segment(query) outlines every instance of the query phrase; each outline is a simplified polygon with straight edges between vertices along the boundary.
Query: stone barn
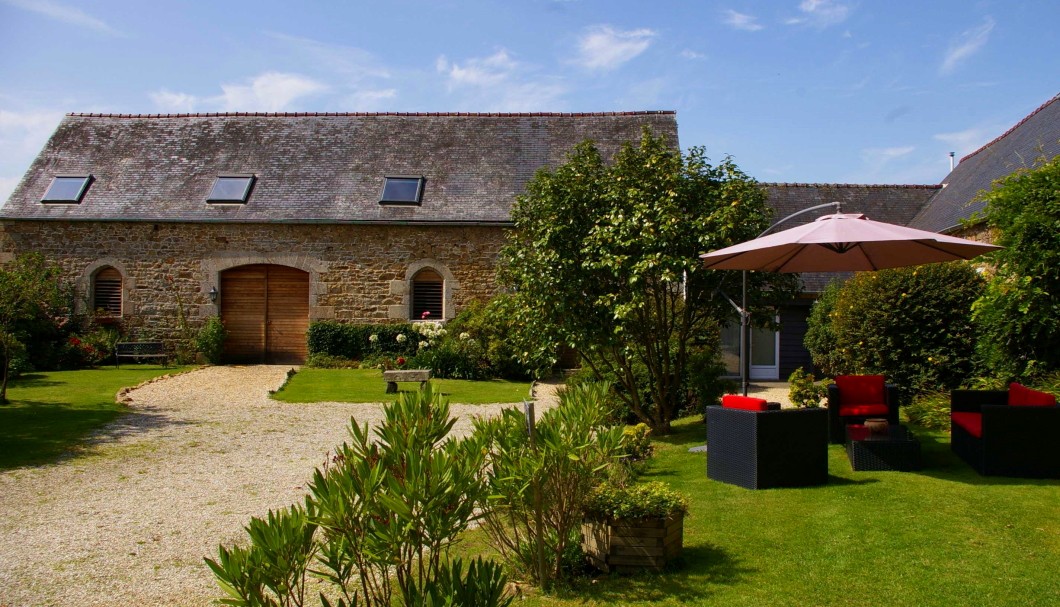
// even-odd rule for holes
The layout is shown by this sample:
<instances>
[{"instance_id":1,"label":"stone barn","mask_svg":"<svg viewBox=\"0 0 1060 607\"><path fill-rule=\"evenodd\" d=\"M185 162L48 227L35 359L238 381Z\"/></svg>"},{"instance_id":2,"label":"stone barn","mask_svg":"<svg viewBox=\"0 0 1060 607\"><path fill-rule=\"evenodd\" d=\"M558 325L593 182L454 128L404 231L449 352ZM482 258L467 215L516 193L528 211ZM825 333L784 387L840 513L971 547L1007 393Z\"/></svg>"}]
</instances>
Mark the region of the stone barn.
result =
<instances>
[{"instance_id":1,"label":"stone barn","mask_svg":"<svg viewBox=\"0 0 1060 607\"><path fill-rule=\"evenodd\" d=\"M674 112L625 113L429 114L215 114L159 115L70 114L63 120L0 213L0 263L22 252L35 251L60 264L78 287L78 310L121 321L136 339L176 339L185 331L195 330L209 316L220 315L229 332L224 355L229 362L302 362L306 355L306 330L312 320L331 319L363 323L452 318L467 302L496 293L496 265L514 199L538 169L561 164L576 143L592 138L608 157L626 141L638 141L644 128L678 142Z\"/></svg>"}]
</instances>

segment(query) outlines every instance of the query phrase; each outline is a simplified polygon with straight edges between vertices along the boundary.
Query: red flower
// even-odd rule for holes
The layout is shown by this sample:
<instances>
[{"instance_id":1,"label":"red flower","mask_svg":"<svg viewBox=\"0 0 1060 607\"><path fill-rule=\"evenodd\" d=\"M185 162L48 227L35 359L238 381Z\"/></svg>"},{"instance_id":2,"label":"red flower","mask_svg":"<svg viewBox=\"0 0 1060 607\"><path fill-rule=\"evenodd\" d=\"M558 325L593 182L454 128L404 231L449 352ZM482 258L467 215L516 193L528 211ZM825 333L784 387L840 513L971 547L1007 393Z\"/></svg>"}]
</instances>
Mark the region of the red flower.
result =
<instances>
[{"instance_id":1,"label":"red flower","mask_svg":"<svg viewBox=\"0 0 1060 607\"><path fill-rule=\"evenodd\" d=\"M427 319L431 314L429 310L425 310L421 315L421 319Z\"/></svg>"},{"instance_id":2,"label":"red flower","mask_svg":"<svg viewBox=\"0 0 1060 607\"><path fill-rule=\"evenodd\" d=\"M402 366L406 363L406 359L403 357L398 357L396 360L396 364L400 366Z\"/></svg>"},{"instance_id":3,"label":"red flower","mask_svg":"<svg viewBox=\"0 0 1060 607\"><path fill-rule=\"evenodd\" d=\"M73 346L77 346L81 345L81 340L76 337L70 337L68 343Z\"/></svg>"}]
</instances>

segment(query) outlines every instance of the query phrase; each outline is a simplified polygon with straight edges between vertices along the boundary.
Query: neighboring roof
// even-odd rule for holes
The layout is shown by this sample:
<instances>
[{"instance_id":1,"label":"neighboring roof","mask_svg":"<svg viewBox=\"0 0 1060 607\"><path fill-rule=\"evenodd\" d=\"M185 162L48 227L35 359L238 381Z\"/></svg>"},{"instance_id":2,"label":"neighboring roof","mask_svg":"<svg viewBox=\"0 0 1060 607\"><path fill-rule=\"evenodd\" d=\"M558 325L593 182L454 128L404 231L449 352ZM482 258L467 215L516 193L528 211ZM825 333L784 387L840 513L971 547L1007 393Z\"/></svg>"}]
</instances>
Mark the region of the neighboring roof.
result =
<instances>
[{"instance_id":1,"label":"neighboring roof","mask_svg":"<svg viewBox=\"0 0 1060 607\"><path fill-rule=\"evenodd\" d=\"M1060 154L1060 95L1056 95L1005 133L976 151L964 157L943 181L943 188L911 223L911 227L943 233L958 228L961 222L984 208L984 202L972 201L980 191L991 189L993 182L1021 168L1031 168L1039 157L1051 159Z\"/></svg>"},{"instance_id":2,"label":"neighboring roof","mask_svg":"<svg viewBox=\"0 0 1060 607\"><path fill-rule=\"evenodd\" d=\"M762 183L762 188L766 191L768 203L775 211L772 221L778 221L798 211L818 205L837 201L842 203L842 213L862 213L869 219L906 226L941 187L924 185L883 185ZM804 290L808 292L820 292L832 280L845 279L849 274L819 273L805 273L801 275ZM827 208L815 213L807 213L794 218L776 227L774 232L794 227L812 221L821 216L835 212Z\"/></svg>"},{"instance_id":3,"label":"neighboring roof","mask_svg":"<svg viewBox=\"0 0 1060 607\"><path fill-rule=\"evenodd\" d=\"M678 144L676 117L673 111L644 112L479 114L465 113L266 113L145 115L67 114L0 213L0 219L171 221L506 224L514 198L539 168L562 164L575 144L592 138L607 159L626 141L639 141L644 126ZM426 182L421 205L379 205L385 176L425 176ZM253 175L257 178L246 205L209 204L205 201L218 175ZM95 179L80 204L41 204L41 199L55 175L90 175Z\"/></svg>"}]
</instances>

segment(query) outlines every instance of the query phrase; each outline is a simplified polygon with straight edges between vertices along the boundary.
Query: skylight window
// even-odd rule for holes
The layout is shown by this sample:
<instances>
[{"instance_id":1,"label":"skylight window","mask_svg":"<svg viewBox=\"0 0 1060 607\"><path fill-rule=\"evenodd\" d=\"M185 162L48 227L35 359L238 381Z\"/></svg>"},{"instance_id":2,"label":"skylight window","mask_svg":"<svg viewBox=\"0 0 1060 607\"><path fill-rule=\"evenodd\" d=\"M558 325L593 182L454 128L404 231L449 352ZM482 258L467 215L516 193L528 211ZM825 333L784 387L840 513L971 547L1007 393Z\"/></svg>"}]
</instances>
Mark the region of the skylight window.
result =
<instances>
[{"instance_id":1,"label":"skylight window","mask_svg":"<svg viewBox=\"0 0 1060 607\"><path fill-rule=\"evenodd\" d=\"M214 203L246 203L255 182L255 176L218 176L207 198L207 202Z\"/></svg>"},{"instance_id":2,"label":"skylight window","mask_svg":"<svg viewBox=\"0 0 1060 607\"><path fill-rule=\"evenodd\" d=\"M420 204L422 197L425 178L421 177L393 176L386 176L380 203L385 204Z\"/></svg>"},{"instance_id":3,"label":"skylight window","mask_svg":"<svg viewBox=\"0 0 1060 607\"><path fill-rule=\"evenodd\" d=\"M93 179L91 175L86 176L56 176L53 180L47 191L41 201L48 203L80 203L89 186Z\"/></svg>"}]
</instances>

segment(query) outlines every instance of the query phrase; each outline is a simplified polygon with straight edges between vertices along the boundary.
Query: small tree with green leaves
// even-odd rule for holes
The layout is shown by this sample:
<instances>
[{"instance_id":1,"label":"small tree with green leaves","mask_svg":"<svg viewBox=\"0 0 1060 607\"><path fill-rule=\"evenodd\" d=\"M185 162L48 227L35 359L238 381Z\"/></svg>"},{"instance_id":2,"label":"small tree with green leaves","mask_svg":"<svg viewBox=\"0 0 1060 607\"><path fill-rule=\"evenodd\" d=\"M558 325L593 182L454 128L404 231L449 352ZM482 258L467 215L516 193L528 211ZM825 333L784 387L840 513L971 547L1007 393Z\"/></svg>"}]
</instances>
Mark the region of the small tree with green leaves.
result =
<instances>
[{"instance_id":1,"label":"small tree with green leaves","mask_svg":"<svg viewBox=\"0 0 1060 607\"><path fill-rule=\"evenodd\" d=\"M31 337L68 320L73 294L72 287L64 281L61 268L47 261L40 254L23 254L0 269L0 363L2 367L2 377L0 381L0 405L7 402L7 388L11 363L17 353L21 352Z\"/></svg>"},{"instance_id":2,"label":"small tree with green leaves","mask_svg":"<svg viewBox=\"0 0 1060 607\"><path fill-rule=\"evenodd\" d=\"M978 351L988 373L1008 379L1030 379L1060 368L1060 265L1060 155L1049 161L1041 161L1036 168L1019 170L997 182L993 190L980 194L986 202L985 220L995 236L995 243L1005 248L990 254L995 267L985 293L974 305L974 316L979 336Z\"/></svg>"},{"instance_id":3,"label":"small tree with green leaves","mask_svg":"<svg viewBox=\"0 0 1060 607\"><path fill-rule=\"evenodd\" d=\"M768 225L770 213L762 189L728 158L717 165L709 164L703 149L694 148L685 157L664 138L645 131L639 145L625 144L609 166L591 141L579 144L561 167L539 170L511 211L515 227L502 254L502 279L519 294L520 308L513 313L519 323L557 343L576 348L598 377L615 378L617 393L637 417L659 434L669 433L670 421L688 404L687 373L698 344L709 342L709 334L735 314L723 291L739 291L740 273L705 270L697 255L756 237ZM753 272L750 276L750 305L758 308L791 298L797 283L789 276Z\"/></svg>"}]
</instances>

